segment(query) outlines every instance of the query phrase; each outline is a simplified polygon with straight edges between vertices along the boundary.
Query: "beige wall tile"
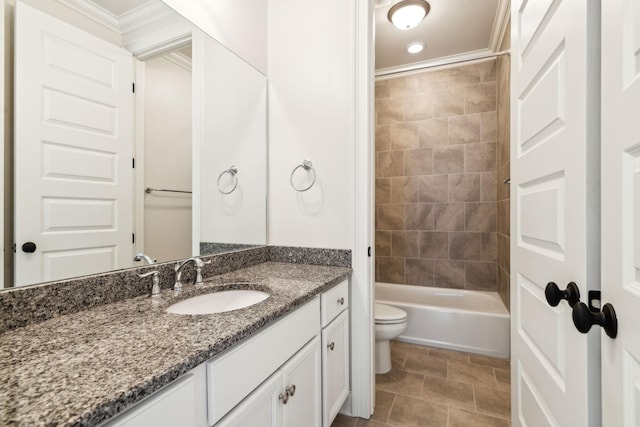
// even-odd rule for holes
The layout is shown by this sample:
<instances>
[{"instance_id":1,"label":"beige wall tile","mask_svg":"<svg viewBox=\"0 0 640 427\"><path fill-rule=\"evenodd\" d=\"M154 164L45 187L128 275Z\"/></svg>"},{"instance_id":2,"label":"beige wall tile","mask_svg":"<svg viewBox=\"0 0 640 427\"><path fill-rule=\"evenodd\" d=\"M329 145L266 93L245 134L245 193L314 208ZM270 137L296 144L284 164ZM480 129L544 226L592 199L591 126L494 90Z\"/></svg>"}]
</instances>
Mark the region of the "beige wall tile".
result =
<instances>
[{"instance_id":1,"label":"beige wall tile","mask_svg":"<svg viewBox=\"0 0 640 427\"><path fill-rule=\"evenodd\" d=\"M498 176L496 184L497 186L497 200L504 200L510 198L510 184L504 182L505 180L510 179L510 163L508 160L506 163L498 167Z\"/></svg>"},{"instance_id":2,"label":"beige wall tile","mask_svg":"<svg viewBox=\"0 0 640 427\"><path fill-rule=\"evenodd\" d=\"M487 82L465 87L464 90L464 111L466 114L492 111L496 110L496 82Z\"/></svg>"},{"instance_id":3,"label":"beige wall tile","mask_svg":"<svg viewBox=\"0 0 640 427\"><path fill-rule=\"evenodd\" d=\"M380 81L376 81L375 84L375 96L376 100L390 97L390 89L389 80L384 80Z\"/></svg>"},{"instance_id":4,"label":"beige wall tile","mask_svg":"<svg viewBox=\"0 0 640 427\"><path fill-rule=\"evenodd\" d=\"M438 259L448 259L448 233L444 232L420 232L419 237L419 255L421 258Z\"/></svg>"},{"instance_id":5,"label":"beige wall tile","mask_svg":"<svg viewBox=\"0 0 640 427\"><path fill-rule=\"evenodd\" d=\"M510 277L501 266L498 265L498 292L502 301L509 310L510 307Z\"/></svg>"},{"instance_id":6,"label":"beige wall tile","mask_svg":"<svg viewBox=\"0 0 640 427\"><path fill-rule=\"evenodd\" d=\"M411 75L410 76L406 76L390 79L387 80L390 88L390 97L395 98L407 97L413 95L418 89L418 77Z\"/></svg>"},{"instance_id":7,"label":"beige wall tile","mask_svg":"<svg viewBox=\"0 0 640 427\"><path fill-rule=\"evenodd\" d=\"M390 203L390 178L376 178L375 197L375 203L378 204Z\"/></svg>"},{"instance_id":8,"label":"beige wall tile","mask_svg":"<svg viewBox=\"0 0 640 427\"><path fill-rule=\"evenodd\" d=\"M434 262L435 271L434 280L434 284L436 287L460 289L464 289L465 279L464 261L436 260Z\"/></svg>"},{"instance_id":9,"label":"beige wall tile","mask_svg":"<svg viewBox=\"0 0 640 427\"><path fill-rule=\"evenodd\" d=\"M403 177L390 177L391 203L418 203L418 177Z\"/></svg>"},{"instance_id":10,"label":"beige wall tile","mask_svg":"<svg viewBox=\"0 0 640 427\"><path fill-rule=\"evenodd\" d=\"M417 258L419 254L419 250L418 233L414 232L400 231L393 231L391 237L391 255L394 257L410 257Z\"/></svg>"},{"instance_id":11,"label":"beige wall tile","mask_svg":"<svg viewBox=\"0 0 640 427\"><path fill-rule=\"evenodd\" d=\"M509 237L503 235L498 233L497 236L497 264L503 268L507 274L510 274L510 246Z\"/></svg>"},{"instance_id":12,"label":"beige wall tile","mask_svg":"<svg viewBox=\"0 0 640 427\"><path fill-rule=\"evenodd\" d=\"M418 147L418 130L416 125L412 123L401 123L399 124L394 124L390 125L390 131L391 149L396 150L400 150Z\"/></svg>"},{"instance_id":13,"label":"beige wall tile","mask_svg":"<svg viewBox=\"0 0 640 427\"><path fill-rule=\"evenodd\" d=\"M481 195L481 178L479 174L453 174L449 176L449 202L459 202L480 201Z\"/></svg>"},{"instance_id":14,"label":"beige wall tile","mask_svg":"<svg viewBox=\"0 0 640 427\"><path fill-rule=\"evenodd\" d=\"M385 204L377 205L376 210L376 230L404 230L404 209L403 205Z\"/></svg>"},{"instance_id":15,"label":"beige wall tile","mask_svg":"<svg viewBox=\"0 0 640 427\"><path fill-rule=\"evenodd\" d=\"M405 103L403 99L396 99L390 98L388 99L382 99L377 101L376 105L377 124L380 125L403 122L405 118Z\"/></svg>"},{"instance_id":16,"label":"beige wall tile","mask_svg":"<svg viewBox=\"0 0 640 427\"><path fill-rule=\"evenodd\" d=\"M489 143L485 143L469 144L464 146L464 172L496 172L496 142L491 142Z\"/></svg>"},{"instance_id":17,"label":"beige wall tile","mask_svg":"<svg viewBox=\"0 0 640 427\"><path fill-rule=\"evenodd\" d=\"M427 286L432 287L434 286L434 261L429 259L420 259L406 258L406 280L409 285ZM406 367L406 361L405 363L405 369Z\"/></svg>"},{"instance_id":18,"label":"beige wall tile","mask_svg":"<svg viewBox=\"0 0 640 427\"><path fill-rule=\"evenodd\" d=\"M434 173L439 174L443 174L460 173L464 172L464 146L451 146L447 147L434 147Z\"/></svg>"},{"instance_id":19,"label":"beige wall tile","mask_svg":"<svg viewBox=\"0 0 640 427\"><path fill-rule=\"evenodd\" d=\"M405 176L430 175L433 173L433 148L418 148L420 149L406 150L405 153Z\"/></svg>"},{"instance_id":20,"label":"beige wall tile","mask_svg":"<svg viewBox=\"0 0 640 427\"><path fill-rule=\"evenodd\" d=\"M417 121L429 119L433 118L433 103L430 97L421 96L419 97L414 96L408 99L405 111L405 120L410 121Z\"/></svg>"},{"instance_id":21,"label":"beige wall tile","mask_svg":"<svg viewBox=\"0 0 640 427\"><path fill-rule=\"evenodd\" d=\"M390 125L382 125L380 126L376 126L375 135L375 144L376 152L382 151L386 151L390 150Z\"/></svg>"},{"instance_id":22,"label":"beige wall tile","mask_svg":"<svg viewBox=\"0 0 640 427\"><path fill-rule=\"evenodd\" d=\"M510 199L498 201L497 220L497 231L502 234L506 236L510 236Z\"/></svg>"},{"instance_id":23,"label":"beige wall tile","mask_svg":"<svg viewBox=\"0 0 640 427\"><path fill-rule=\"evenodd\" d=\"M449 72L448 70L438 70L434 71L428 71L417 75L419 83L418 89L420 93L426 93L441 90L445 90L448 88Z\"/></svg>"},{"instance_id":24,"label":"beige wall tile","mask_svg":"<svg viewBox=\"0 0 640 427\"><path fill-rule=\"evenodd\" d=\"M469 114L467 115L456 116L448 118L449 144L452 145L472 143L477 143L481 141L481 114Z\"/></svg>"},{"instance_id":25,"label":"beige wall tile","mask_svg":"<svg viewBox=\"0 0 640 427\"><path fill-rule=\"evenodd\" d=\"M464 203L438 203L434 205L434 230L439 231L464 231L465 227L464 218Z\"/></svg>"},{"instance_id":26,"label":"beige wall tile","mask_svg":"<svg viewBox=\"0 0 640 427\"><path fill-rule=\"evenodd\" d=\"M491 201L497 201L497 176L496 172L487 172L480 175L481 180L480 183L480 201L486 202Z\"/></svg>"},{"instance_id":27,"label":"beige wall tile","mask_svg":"<svg viewBox=\"0 0 640 427\"><path fill-rule=\"evenodd\" d=\"M379 257L379 279L381 282L392 283L398 283L400 284L405 283L405 262L404 258Z\"/></svg>"},{"instance_id":28,"label":"beige wall tile","mask_svg":"<svg viewBox=\"0 0 640 427\"><path fill-rule=\"evenodd\" d=\"M477 203L473 202L465 203L465 230L475 232L496 232L497 216L497 207L495 202L481 202Z\"/></svg>"},{"instance_id":29,"label":"beige wall tile","mask_svg":"<svg viewBox=\"0 0 640 427\"><path fill-rule=\"evenodd\" d=\"M377 157L376 176L380 177L403 176L405 169L405 159L403 151L386 151L384 152L378 152Z\"/></svg>"},{"instance_id":30,"label":"beige wall tile","mask_svg":"<svg viewBox=\"0 0 640 427\"><path fill-rule=\"evenodd\" d=\"M417 122L418 129L419 147L429 147L443 145L448 145L448 118L440 118L438 119L434 119Z\"/></svg>"},{"instance_id":31,"label":"beige wall tile","mask_svg":"<svg viewBox=\"0 0 640 427\"><path fill-rule=\"evenodd\" d=\"M391 256L391 231L384 231L376 230L375 235L375 253L377 257L384 256Z\"/></svg>"},{"instance_id":32,"label":"beige wall tile","mask_svg":"<svg viewBox=\"0 0 640 427\"><path fill-rule=\"evenodd\" d=\"M482 240L481 257L482 261L489 262L497 262L497 233L482 233Z\"/></svg>"},{"instance_id":33,"label":"beige wall tile","mask_svg":"<svg viewBox=\"0 0 640 427\"><path fill-rule=\"evenodd\" d=\"M433 204L420 203L416 204L405 204L405 230L433 230L434 226Z\"/></svg>"},{"instance_id":34,"label":"beige wall tile","mask_svg":"<svg viewBox=\"0 0 640 427\"><path fill-rule=\"evenodd\" d=\"M453 260L465 260L467 261L472 260L481 261L481 233L459 232L451 232L449 235L449 258Z\"/></svg>"},{"instance_id":35,"label":"beige wall tile","mask_svg":"<svg viewBox=\"0 0 640 427\"><path fill-rule=\"evenodd\" d=\"M465 113L465 89L461 87L450 87L444 90L439 90L431 92L430 96L432 96L433 104L433 117L445 117L461 115Z\"/></svg>"},{"instance_id":36,"label":"beige wall tile","mask_svg":"<svg viewBox=\"0 0 640 427\"><path fill-rule=\"evenodd\" d=\"M391 231L382 231L376 230L376 256L391 256Z\"/></svg>"},{"instance_id":37,"label":"beige wall tile","mask_svg":"<svg viewBox=\"0 0 640 427\"><path fill-rule=\"evenodd\" d=\"M491 111L487 112L481 113L481 133L480 142L495 142L497 139L497 115L496 111Z\"/></svg>"},{"instance_id":38,"label":"beige wall tile","mask_svg":"<svg viewBox=\"0 0 640 427\"><path fill-rule=\"evenodd\" d=\"M423 203L444 202L448 201L448 175L432 175L430 176L421 176L418 178L419 192L419 202Z\"/></svg>"},{"instance_id":39,"label":"beige wall tile","mask_svg":"<svg viewBox=\"0 0 640 427\"><path fill-rule=\"evenodd\" d=\"M465 262L465 288L469 290L496 291L498 290L497 277L497 267L495 262Z\"/></svg>"}]
</instances>

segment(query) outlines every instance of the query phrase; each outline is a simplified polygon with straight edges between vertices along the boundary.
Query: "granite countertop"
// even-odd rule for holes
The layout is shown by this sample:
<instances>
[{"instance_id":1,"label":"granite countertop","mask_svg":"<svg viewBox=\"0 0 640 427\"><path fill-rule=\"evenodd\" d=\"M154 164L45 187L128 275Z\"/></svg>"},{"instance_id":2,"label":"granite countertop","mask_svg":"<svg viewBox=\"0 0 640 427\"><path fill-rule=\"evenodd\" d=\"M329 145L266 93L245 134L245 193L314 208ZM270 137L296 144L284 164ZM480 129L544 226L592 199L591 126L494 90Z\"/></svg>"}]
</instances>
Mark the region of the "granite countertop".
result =
<instances>
[{"instance_id":1,"label":"granite countertop","mask_svg":"<svg viewBox=\"0 0 640 427\"><path fill-rule=\"evenodd\" d=\"M44 322L8 331L0 337L0 426L93 426L117 414L212 357L230 347L324 291L348 277L351 272L350 268L267 262L210 278L198 289L188 284L180 295L175 296L173 290L164 290L159 300L142 296L51 319ZM169 314L164 310L173 303L187 297L231 287L252 288L269 291L270 297L257 305L225 313L193 316Z\"/></svg>"}]
</instances>

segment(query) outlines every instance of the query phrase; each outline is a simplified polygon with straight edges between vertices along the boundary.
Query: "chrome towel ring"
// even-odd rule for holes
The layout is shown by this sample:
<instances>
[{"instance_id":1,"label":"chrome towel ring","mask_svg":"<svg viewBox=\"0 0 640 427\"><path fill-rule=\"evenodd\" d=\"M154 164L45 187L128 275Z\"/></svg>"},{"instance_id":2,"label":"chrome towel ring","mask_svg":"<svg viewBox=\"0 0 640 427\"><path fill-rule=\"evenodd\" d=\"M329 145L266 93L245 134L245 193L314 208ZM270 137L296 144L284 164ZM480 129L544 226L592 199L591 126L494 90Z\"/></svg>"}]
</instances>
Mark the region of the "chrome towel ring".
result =
<instances>
[{"instance_id":1,"label":"chrome towel ring","mask_svg":"<svg viewBox=\"0 0 640 427\"><path fill-rule=\"evenodd\" d=\"M304 192L312 188L316 181L316 174L311 161L306 158L302 163L293 169L290 176L290 184L294 190L300 192ZM308 186L304 188L300 188L296 187L293 181L293 177L296 171L301 168L308 172L312 174L312 181Z\"/></svg>"},{"instance_id":2,"label":"chrome towel ring","mask_svg":"<svg viewBox=\"0 0 640 427\"><path fill-rule=\"evenodd\" d=\"M226 195L233 193L236 189L238 185L238 169L236 166L232 166L218 175L217 183L218 189L221 194ZM221 187L221 178L226 174L230 174L233 180L233 187L228 191L224 191Z\"/></svg>"}]
</instances>

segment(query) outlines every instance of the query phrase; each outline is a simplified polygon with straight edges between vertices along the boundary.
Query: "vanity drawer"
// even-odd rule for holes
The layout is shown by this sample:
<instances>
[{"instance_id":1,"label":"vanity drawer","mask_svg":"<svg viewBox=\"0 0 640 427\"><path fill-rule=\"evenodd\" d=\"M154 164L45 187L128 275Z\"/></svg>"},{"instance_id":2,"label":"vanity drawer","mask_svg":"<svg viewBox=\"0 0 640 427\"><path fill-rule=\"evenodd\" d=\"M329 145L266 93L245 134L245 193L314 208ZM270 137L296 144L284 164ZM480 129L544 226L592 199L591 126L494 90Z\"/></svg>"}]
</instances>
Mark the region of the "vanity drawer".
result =
<instances>
[{"instance_id":1,"label":"vanity drawer","mask_svg":"<svg viewBox=\"0 0 640 427\"><path fill-rule=\"evenodd\" d=\"M319 320L320 302L318 296L310 302L295 311L246 342L207 362L207 385L208 417L209 425L213 425L218 421L280 367L311 339L319 333L320 327Z\"/></svg>"},{"instance_id":2,"label":"vanity drawer","mask_svg":"<svg viewBox=\"0 0 640 427\"><path fill-rule=\"evenodd\" d=\"M324 327L328 324L341 312L349 306L349 294L348 279L347 279L325 292L321 296L321 311L322 327Z\"/></svg>"}]
</instances>

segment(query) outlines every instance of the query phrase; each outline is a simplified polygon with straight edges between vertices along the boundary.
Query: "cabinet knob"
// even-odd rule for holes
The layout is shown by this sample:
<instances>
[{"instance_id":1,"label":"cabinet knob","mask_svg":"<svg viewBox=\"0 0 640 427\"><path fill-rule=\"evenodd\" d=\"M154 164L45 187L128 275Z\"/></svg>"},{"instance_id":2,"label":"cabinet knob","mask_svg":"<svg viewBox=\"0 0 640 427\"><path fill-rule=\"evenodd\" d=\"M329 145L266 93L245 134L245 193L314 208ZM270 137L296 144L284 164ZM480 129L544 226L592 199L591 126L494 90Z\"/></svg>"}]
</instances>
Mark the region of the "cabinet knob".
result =
<instances>
[{"instance_id":1,"label":"cabinet knob","mask_svg":"<svg viewBox=\"0 0 640 427\"><path fill-rule=\"evenodd\" d=\"M327 345L327 346L330 350L334 350L335 346L335 344L336 343L332 342Z\"/></svg>"},{"instance_id":2,"label":"cabinet knob","mask_svg":"<svg viewBox=\"0 0 640 427\"><path fill-rule=\"evenodd\" d=\"M278 398L286 405L289 399L289 393L287 390L284 394L282 393L279 394Z\"/></svg>"},{"instance_id":3,"label":"cabinet knob","mask_svg":"<svg viewBox=\"0 0 640 427\"><path fill-rule=\"evenodd\" d=\"M293 397L296 391L296 387L295 384L293 385L291 385L286 388L286 392L289 396Z\"/></svg>"},{"instance_id":4,"label":"cabinet knob","mask_svg":"<svg viewBox=\"0 0 640 427\"><path fill-rule=\"evenodd\" d=\"M342 297L337 300L338 304L343 305L344 305L345 301L344 297Z\"/></svg>"}]
</instances>

